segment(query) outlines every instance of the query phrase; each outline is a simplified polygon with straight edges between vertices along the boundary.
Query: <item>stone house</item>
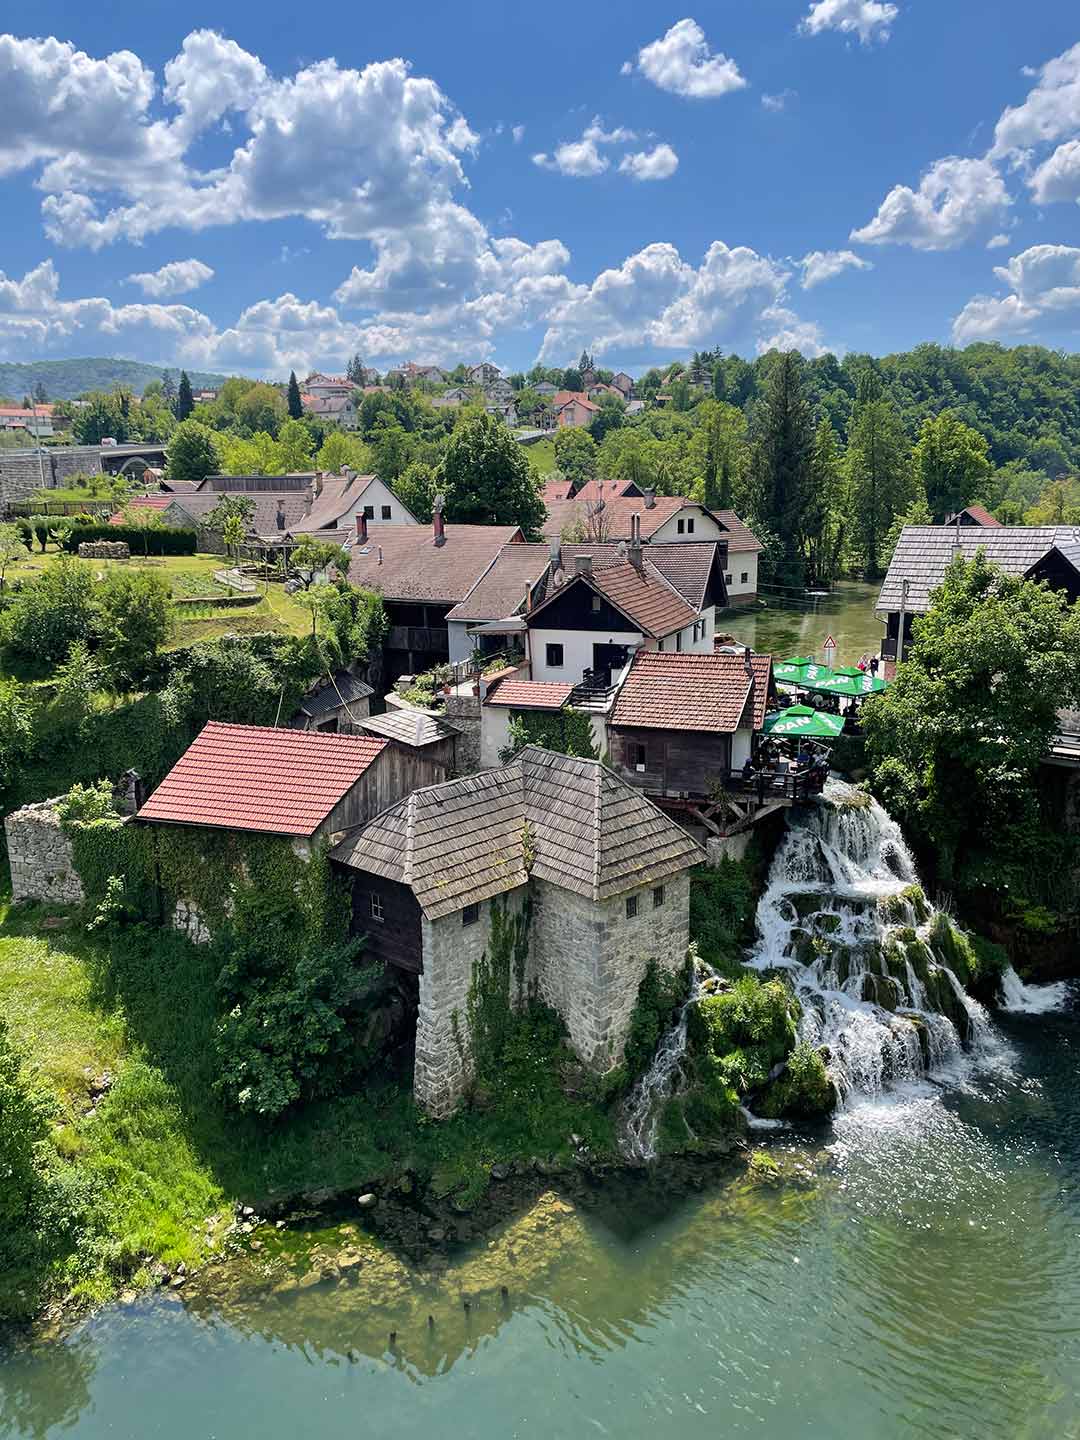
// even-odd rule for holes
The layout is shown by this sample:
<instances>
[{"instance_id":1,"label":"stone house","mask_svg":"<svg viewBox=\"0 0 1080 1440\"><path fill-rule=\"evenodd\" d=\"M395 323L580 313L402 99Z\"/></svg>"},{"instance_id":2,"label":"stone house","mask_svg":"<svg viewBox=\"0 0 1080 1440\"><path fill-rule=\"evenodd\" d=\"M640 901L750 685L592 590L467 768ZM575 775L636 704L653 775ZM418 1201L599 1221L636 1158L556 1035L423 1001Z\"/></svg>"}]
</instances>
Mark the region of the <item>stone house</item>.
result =
<instances>
[{"instance_id":1,"label":"stone house","mask_svg":"<svg viewBox=\"0 0 1080 1440\"><path fill-rule=\"evenodd\" d=\"M493 905L530 909L523 991L533 990L564 1018L574 1050L588 1066L603 1074L620 1062L638 990L650 958L672 971L682 965L689 942L689 869L704 859L702 851L683 829L598 762L578 760L529 746L505 767L416 791L335 847L331 858L353 876L354 928L366 935L368 956L419 976L414 1092L419 1105L436 1117L453 1112L473 1074L465 1016L474 966L491 944Z\"/></svg>"}]
</instances>

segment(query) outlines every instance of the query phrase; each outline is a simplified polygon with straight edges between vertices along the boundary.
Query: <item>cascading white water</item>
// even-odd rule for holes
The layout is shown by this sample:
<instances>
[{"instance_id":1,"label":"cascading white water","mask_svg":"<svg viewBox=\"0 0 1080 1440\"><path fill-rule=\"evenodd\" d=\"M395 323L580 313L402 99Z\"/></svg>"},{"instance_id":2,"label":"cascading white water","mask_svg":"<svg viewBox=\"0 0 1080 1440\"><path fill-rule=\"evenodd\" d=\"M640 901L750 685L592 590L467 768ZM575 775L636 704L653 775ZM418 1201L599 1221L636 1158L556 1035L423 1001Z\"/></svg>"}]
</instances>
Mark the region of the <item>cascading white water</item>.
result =
<instances>
[{"instance_id":1,"label":"cascading white water","mask_svg":"<svg viewBox=\"0 0 1080 1440\"><path fill-rule=\"evenodd\" d=\"M1070 989L1068 981L1041 985L1025 984L1009 965L1001 977L1001 1008L1007 1012L1037 1015L1060 1009L1067 1003Z\"/></svg>"},{"instance_id":2,"label":"cascading white water","mask_svg":"<svg viewBox=\"0 0 1080 1440\"><path fill-rule=\"evenodd\" d=\"M687 1049L690 1011L706 991L707 982L716 975L709 966L695 956L690 993L680 1009L676 1022L664 1037L650 1066L632 1090L626 1104L623 1121L621 1147L626 1158L646 1163L656 1158L658 1131L664 1101L675 1093L683 1078L682 1065Z\"/></svg>"},{"instance_id":3,"label":"cascading white water","mask_svg":"<svg viewBox=\"0 0 1080 1440\"><path fill-rule=\"evenodd\" d=\"M934 943L945 917L937 917L918 889L916 867L899 827L875 801L844 783L830 779L821 803L793 813L771 868L767 889L757 908L759 939L748 964L760 971L787 970L803 1006L801 1037L828 1051L827 1065L843 1106L924 1077L954 1062L966 1047L978 1053L987 1046L993 1030L985 1009L969 996Z\"/></svg>"}]
</instances>

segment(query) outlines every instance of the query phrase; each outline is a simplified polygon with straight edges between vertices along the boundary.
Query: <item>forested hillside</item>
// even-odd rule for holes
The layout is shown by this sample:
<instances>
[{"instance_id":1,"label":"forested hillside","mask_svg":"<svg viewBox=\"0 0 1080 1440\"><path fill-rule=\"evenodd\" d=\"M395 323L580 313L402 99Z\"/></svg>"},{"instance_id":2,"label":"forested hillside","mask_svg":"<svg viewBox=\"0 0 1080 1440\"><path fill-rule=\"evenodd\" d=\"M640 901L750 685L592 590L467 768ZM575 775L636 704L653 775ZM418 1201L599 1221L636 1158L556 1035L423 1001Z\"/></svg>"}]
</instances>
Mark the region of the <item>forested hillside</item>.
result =
<instances>
[{"instance_id":1,"label":"forested hillside","mask_svg":"<svg viewBox=\"0 0 1080 1440\"><path fill-rule=\"evenodd\" d=\"M160 381L166 372L162 367L124 359L97 357L64 360L17 363L0 363L0 395L20 402L24 396L32 394L38 385L42 385L49 401L73 398L91 390L109 390L118 385L125 387L139 395L151 381ZM193 388L217 388L226 377L218 374L190 370L188 374Z\"/></svg>"}]
</instances>

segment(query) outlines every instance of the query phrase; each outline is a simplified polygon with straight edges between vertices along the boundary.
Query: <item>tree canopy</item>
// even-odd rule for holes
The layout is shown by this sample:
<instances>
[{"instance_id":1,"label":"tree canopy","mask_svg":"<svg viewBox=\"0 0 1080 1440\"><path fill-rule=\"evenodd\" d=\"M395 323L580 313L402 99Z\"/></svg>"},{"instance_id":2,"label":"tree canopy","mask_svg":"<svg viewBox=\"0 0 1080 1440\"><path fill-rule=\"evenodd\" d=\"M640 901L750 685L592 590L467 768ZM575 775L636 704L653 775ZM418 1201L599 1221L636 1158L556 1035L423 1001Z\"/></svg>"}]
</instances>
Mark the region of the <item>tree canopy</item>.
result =
<instances>
[{"instance_id":1,"label":"tree canopy","mask_svg":"<svg viewBox=\"0 0 1080 1440\"><path fill-rule=\"evenodd\" d=\"M481 412L465 420L456 428L448 443L437 477L446 499L446 519L455 523L519 525L530 539L538 537L543 526L545 511L537 477L520 446L506 427L493 417Z\"/></svg>"}]
</instances>

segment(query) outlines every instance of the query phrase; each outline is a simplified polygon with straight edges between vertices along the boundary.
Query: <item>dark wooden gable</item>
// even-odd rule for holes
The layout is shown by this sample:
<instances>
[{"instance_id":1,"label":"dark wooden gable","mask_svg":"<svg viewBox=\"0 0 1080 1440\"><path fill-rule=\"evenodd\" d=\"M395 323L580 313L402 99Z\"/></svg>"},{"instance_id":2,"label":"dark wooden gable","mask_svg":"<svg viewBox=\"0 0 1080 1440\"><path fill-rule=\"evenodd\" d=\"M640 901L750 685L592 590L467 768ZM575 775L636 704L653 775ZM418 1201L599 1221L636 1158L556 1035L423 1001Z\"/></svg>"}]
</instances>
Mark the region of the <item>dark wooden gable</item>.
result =
<instances>
[{"instance_id":1,"label":"dark wooden gable","mask_svg":"<svg viewBox=\"0 0 1080 1440\"><path fill-rule=\"evenodd\" d=\"M366 872L347 868L342 871L352 883L352 909L350 935L366 937L360 963L376 962L415 973L422 973L422 920L420 907L411 890L406 885Z\"/></svg>"},{"instance_id":2,"label":"dark wooden gable","mask_svg":"<svg viewBox=\"0 0 1080 1440\"><path fill-rule=\"evenodd\" d=\"M1065 593L1070 603L1075 603L1080 597L1080 572L1071 558L1055 546L1050 549L1027 573L1027 578L1045 582L1052 589Z\"/></svg>"},{"instance_id":3,"label":"dark wooden gable","mask_svg":"<svg viewBox=\"0 0 1080 1440\"><path fill-rule=\"evenodd\" d=\"M530 627L558 630L615 633L641 633L639 626L588 585L581 576L575 576L566 582L553 599L527 618ZM600 600L599 609L593 608L594 597Z\"/></svg>"}]
</instances>

